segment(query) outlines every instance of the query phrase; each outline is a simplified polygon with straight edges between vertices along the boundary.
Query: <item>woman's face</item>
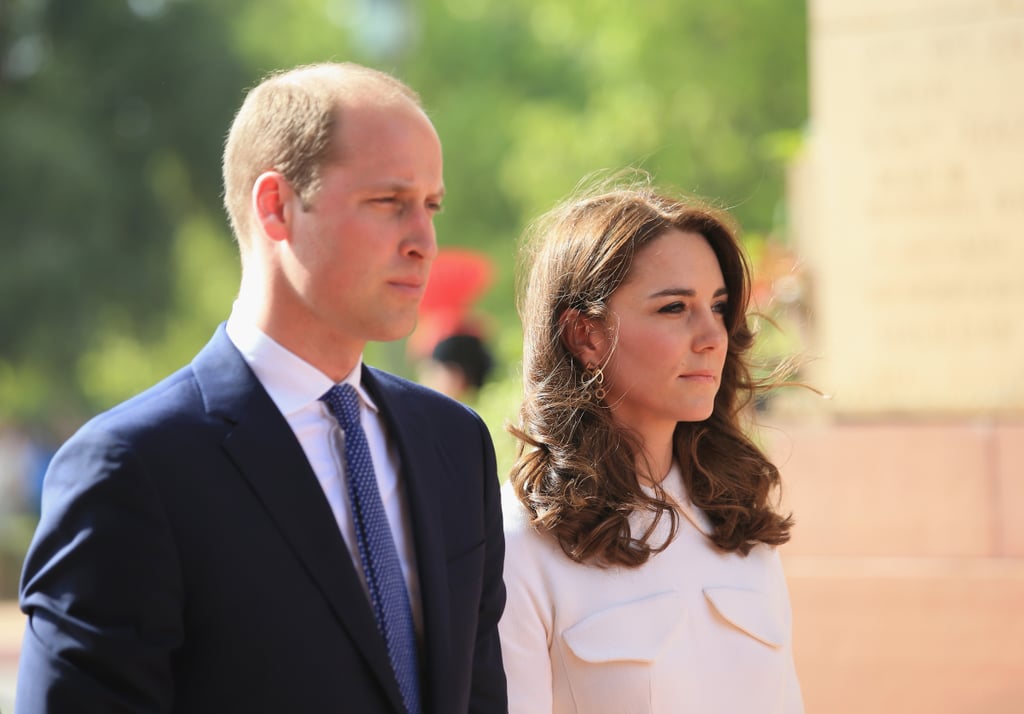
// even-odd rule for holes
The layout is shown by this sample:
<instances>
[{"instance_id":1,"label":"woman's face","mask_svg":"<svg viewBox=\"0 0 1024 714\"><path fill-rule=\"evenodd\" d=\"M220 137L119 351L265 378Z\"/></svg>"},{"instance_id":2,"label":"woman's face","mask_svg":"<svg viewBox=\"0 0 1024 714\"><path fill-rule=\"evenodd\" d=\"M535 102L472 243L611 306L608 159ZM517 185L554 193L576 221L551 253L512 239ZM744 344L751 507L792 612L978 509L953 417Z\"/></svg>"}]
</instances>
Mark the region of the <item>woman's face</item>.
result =
<instances>
[{"instance_id":1,"label":"woman's face","mask_svg":"<svg viewBox=\"0 0 1024 714\"><path fill-rule=\"evenodd\" d=\"M603 330L607 362L604 367L606 399L616 421L645 435L671 433L678 421L701 421L711 416L727 352L728 339L725 317L729 297L716 255L703 235L671 229L643 247L636 255L629 274L609 299L609 316Z\"/></svg>"}]
</instances>

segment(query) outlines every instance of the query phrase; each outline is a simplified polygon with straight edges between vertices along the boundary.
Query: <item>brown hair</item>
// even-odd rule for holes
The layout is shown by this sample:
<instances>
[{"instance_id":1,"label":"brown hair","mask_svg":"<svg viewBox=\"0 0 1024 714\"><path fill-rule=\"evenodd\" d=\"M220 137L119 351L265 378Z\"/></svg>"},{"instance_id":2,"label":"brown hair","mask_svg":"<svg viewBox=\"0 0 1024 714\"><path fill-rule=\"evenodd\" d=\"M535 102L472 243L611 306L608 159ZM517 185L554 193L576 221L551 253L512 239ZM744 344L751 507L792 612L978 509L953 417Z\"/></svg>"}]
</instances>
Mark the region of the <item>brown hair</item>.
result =
<instances>
[{"instance_id":1,"label":"brown hair","mask_svg":"<svg viewBox=\"0 0 1024 714\"><path fill-rule=\"evenodd\" d=\"M650 497L638 484L636 457L642 452L635 436L615 424L607 407L589 397L588 374L563 343L561 315L570 308L595 321L606 318L609 298L626 278L635 255L644 245L671 229L702 234L715 252L730 296L725 320L728 334L727 356L712 415L703 422L677 424L673 446L690 500L705 512L713 526L712 540L719 549L747 554L758 541L776 546L788 540L792 520L775 512L768 501L780 484L779 471L744 432L739 415L757 391L769 385L754 382L746 354L755 340L746 316L750 292L750 271L730 216L699 200L674 196L641 178L625 182L605 181L576 194L537 220L524 237L523 255L529 265L520 274L519 309L524 331L524 395L519 426L509 429L521 441L510 479L518 497L532 515L532 524L554 536L569 557L579 562L636 566L667 546L677 531L678 515L659 487ZM631 533L629 515L642 510L654 514L652 525L640 534ZM673 527L666 543L648 543L658 519L668 516Z\"/></svg>"},{"instance_id":2,"label":"brown hair","mask_svg":"<svg viewBox=\"0 0 1024 714\"><path fill-rule=\"evenodd\" d=\"M319 171L326 164L344 157L339 155L343 148L331 145L345 101L353 97L371 95L380 102L407 100L421 107L418 95L409 87L391 75L352 63L325 63L303 66L269 75L248 93L233 122L226 140L223 159L224 203L236 238L243 248L247 247L252 187L259 175L268 170L280 171L308 208L319 189Z\"/></svg>"}]
</instances>

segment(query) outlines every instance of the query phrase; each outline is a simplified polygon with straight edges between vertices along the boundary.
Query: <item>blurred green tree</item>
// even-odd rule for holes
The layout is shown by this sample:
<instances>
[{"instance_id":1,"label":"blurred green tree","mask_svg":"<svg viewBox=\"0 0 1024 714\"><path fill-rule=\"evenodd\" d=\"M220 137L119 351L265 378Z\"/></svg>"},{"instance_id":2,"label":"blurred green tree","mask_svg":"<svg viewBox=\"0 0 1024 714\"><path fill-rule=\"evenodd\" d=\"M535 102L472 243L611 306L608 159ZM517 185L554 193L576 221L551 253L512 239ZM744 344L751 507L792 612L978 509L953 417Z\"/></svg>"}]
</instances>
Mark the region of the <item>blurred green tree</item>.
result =
<instances>
[{"instance_id":1,"label":"blurred green tree","mask_svg":"<svg viewBox=\"0 0 1024 714\"><path fill-rule=\"evenodd\" d=\"M66 410L86 415L136 391L189 359L227 310L237 282L237 261L220 205L219 164L222 138L246 87L270 69L326 59L352 59L395 72L419 90L444 142L449 199L437 225L441 244L476 247L494 257L500 274L480 308L493 317L494 341L506 379L516 381L520 342L512 295L515 242L524 225L596 170L643 166L661 181L723 202L752 233L768 234L779 228L786 151L806 120L806 13L803 0L738 0L719 4L685 0L652 0L639 5L600 0L418 0L299 0L285 4L187 0L10 0L0 6L0 136L4 182L0 203L0 416L49 418ZM372 347L371 358L400 368L401 345ZM482 411L509 416L516 389L500 387L502 406L481 404Z\"/></svg>"},{"instance_id":2,"label":"blurred green tree","mask_svg":"<svg viewBox=\"0 0 1024 714\"><path fill-rule=\"evenodd\" d=\"M603 0L507 0L501 4L479 0L425 0L417 5L421 29L415 49L399 59L403 75L423 94L445 144L448 197L439 225L440 240L489 252L501 271L481 306L499 326L491 341L498 353L497 383L484 388L475 404L494 432L502 474L511 462L512 443L501 427L517 413L521 339L513 301L515 241L525 225L568 193L586 174L630 166L648 169L657 181L714 200L731 211L755 240L771 234L784 241L785 166L797 147L807 117L806 8L803 0L735 0L726 4L689 0L650 0L639 5Z\"/></svg>"},{"instance_id":3,"label":"blurred green tree","mask_svg":"<svg viewBox=\"0 0 1024 714\"><path fill-rule=\"evenodd\" d=\"M473 0L423 0L419 43L401 65L404 76L425 95L446 147L446 176L450 197L440 226L442 239L488 251L504 269L485 307L503 317L510 316L512 273L511 245L525 224L571 190L583 176L598 170L637 166L651 171L658 181L713 199L730 208L747 230L764 234L779 229L788 143L781 138L799 134L806 119L806 9L802 0L736 0L727 4L687 0L652 0L637 6L608 0L510 0L499 4Z\"/></svg>"},{"instance_id":4,"label":"blurred green tree","mask_svg":"<svg viewBox=\"0 0 1024 714\"><path fill-rule=\"evenodd\" d=\"M151 0L100 0L93 2L15 0L5 11L0 41L0 134L3 138L4 191L0 192L0 215L4 260L0 261L0 386L4 412L25 418L94 408L80 382L76 362L113 329L145 341L158 337L166 327L175 277L170 265L176 228L194 213L216 214L220 198L219 160L222 129L229 121L249 72L239 61L228 39L227 24L200 3Z\"/></svg>"}]
</instances>

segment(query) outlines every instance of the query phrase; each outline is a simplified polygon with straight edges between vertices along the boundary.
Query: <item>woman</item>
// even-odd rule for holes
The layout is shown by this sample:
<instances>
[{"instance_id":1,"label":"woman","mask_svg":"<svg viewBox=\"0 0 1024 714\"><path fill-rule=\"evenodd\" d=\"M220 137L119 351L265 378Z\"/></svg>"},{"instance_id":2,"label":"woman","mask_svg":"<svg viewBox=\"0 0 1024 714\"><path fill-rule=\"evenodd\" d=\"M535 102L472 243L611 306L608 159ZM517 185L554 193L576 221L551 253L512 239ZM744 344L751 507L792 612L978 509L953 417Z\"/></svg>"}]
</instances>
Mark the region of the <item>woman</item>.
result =
<instances>
[{"instance_id":1,"label":"woman","mask_svg":"<svg viewBox=\"0 0 1024 714\"><path fill-rule=\"evenodd\" d=\"M500 628L512 714L659 712L801 712L802 704L791 652L790 605L776 548L788 540L791 521L771 508L780 473L741 429L740 415L755 391L745 356L754 341L746 319L750 280L743 252L725 214L640 184L581 194L547 214L532 229L532 263L521 291L525 395L519 428L520 452L505 490L508 601Z\"/></svg>"}]
</instances>

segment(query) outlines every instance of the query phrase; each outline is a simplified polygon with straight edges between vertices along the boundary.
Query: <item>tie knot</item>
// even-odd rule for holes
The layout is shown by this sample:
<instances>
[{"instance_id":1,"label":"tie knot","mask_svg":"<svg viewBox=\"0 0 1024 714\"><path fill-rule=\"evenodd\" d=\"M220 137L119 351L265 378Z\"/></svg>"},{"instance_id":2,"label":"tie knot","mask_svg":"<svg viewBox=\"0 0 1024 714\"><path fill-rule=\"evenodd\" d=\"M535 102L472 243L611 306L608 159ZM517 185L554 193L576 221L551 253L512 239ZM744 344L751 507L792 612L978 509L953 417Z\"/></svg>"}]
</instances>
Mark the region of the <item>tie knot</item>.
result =
<instances>
[{"instance_id":1,"label":"tie knot","mask_svg":"<svg viewBox=\"0 0 1024 714\"><path fill-rule=\"evenodd\" d=\"M336 419L344 430L359 426L359 398L354 388L348 384L340 384L332 387L320 398L329 408Z\"/></svg>"}]
</instances>

